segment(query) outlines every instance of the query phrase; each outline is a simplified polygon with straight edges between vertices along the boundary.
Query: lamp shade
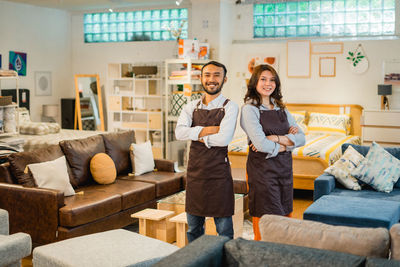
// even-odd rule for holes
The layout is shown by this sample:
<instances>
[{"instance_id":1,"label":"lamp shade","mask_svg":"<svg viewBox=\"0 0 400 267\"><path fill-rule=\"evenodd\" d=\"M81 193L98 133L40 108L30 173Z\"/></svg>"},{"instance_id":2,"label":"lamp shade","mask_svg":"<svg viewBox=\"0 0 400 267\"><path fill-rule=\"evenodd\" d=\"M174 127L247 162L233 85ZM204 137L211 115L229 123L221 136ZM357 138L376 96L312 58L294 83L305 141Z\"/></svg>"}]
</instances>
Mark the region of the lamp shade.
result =
<instances>
[{"instance_id":1,"label":"lamp shade","mask_svg":"<svg viewBox=\"0 0 400 267\"><path fill-rule=\"evenodd\" d=\"M43 105L43 116L50 117L57 117L58 113L58 105L54 104L45 104L47 105Z\"/></svg>"},{"instance_id":2,"label":"lamp shade","mask_svg":"<svg viewBox=\"0 0 400 267\"><path fill-rule=\"evenodd\" d=\"M392 95L392 85L388 84L379 84L378 87L378 95Z\"/></svg>"}]
</instances>

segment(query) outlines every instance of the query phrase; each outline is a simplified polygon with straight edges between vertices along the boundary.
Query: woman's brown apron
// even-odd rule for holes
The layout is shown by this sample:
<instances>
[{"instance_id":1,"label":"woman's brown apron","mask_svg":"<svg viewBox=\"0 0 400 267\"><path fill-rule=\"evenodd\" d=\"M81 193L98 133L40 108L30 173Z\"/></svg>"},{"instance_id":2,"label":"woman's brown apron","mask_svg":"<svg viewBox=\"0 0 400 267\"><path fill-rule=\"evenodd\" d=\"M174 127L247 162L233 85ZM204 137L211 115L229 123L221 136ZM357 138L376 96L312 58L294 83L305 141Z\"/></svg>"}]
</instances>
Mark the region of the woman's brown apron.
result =
<instances>
[{"instance_id":1,"label":"woman's brown apron","mask_svg":"<svg viewBox=\"0 0 400 267\"><path fill-rule=\"evenodd\" d=\"M249 212L251 216L260 217L265 214L288 215L293 209L293 182L292 159L291 151L281 152L275 157L266 159L267 153L255 152L250 148L246 166L248 175L249 193ZM287 120L287 116L284 110L260 110L260 123L266 136L271 135L283 135L288 134L289 124Z\"/></svg>"},{"instance_id":2,"label":"woman's brown apron","mask_svg":"<svg viewBox=\"0 0 400 267\"><path fill-rule=\"evenodd\" d=\"M207 217L228 217L233 215L234 211L234 201L233 184L230 165L227 153L227 146L223 147L215 147L207 148L204 143L197 141L192 141L190 149L187 173L186 198L186 212L192 215ZM197 126L219 126L225 114L225 105L229 102L228 98L224 103L222 108L218 108L210 110L203 109L199 109L200 101L193 112L192 127Z\"/></svg>"}]
</instances>

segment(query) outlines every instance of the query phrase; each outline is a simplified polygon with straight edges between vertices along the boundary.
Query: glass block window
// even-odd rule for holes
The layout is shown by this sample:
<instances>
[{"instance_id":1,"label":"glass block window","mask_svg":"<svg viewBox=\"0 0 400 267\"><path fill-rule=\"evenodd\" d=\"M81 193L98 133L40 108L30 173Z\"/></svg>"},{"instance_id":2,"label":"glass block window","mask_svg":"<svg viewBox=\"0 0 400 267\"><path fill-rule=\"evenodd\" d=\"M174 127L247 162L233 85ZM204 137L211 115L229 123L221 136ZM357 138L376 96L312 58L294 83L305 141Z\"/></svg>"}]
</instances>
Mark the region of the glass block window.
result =
<instances>
[{"instance_id":1,"label":"glass block window","mask_svg":"<svg viewBox=\"0 0 400 267\"><path fill-rule=\"evenodd\" d=\"M374 36L395 35L395 0L307 0L303 1L281 1L274 3L254 4L253 9L253 38L291 37L302 37L319 36L323 37L334 36Z\"/></svg>"},{"instance_id":2,"label":"glass block window","mask_svg":"<svg viewBox=\"0 0 400 267\"><path fill-rule=\"evenodd\" d=\"M126 12L96 13L84 14L84 37L85 43L102 42L118 42L141 41L155 41L176 40L178 29L181 28L180 39L186 39L188 35L188 8L180 9L145 10L139 11Z\"/></svg>"}]
</instances>

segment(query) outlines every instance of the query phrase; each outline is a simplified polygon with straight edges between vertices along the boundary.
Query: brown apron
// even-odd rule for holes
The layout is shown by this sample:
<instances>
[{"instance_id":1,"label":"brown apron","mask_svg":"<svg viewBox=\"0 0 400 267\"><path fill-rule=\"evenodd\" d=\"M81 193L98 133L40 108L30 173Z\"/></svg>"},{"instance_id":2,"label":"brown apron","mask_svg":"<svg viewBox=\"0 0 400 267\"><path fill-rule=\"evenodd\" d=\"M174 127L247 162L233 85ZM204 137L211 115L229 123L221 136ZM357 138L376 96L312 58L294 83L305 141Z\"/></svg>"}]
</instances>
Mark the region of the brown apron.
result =
<instances>
[{"instance_id":1,"label":"brown apron","mask_svg":"<svg viewBox=\"0 0 400 267\"><path fill-rule=\"evenodd\" d=\"M265 214L288 215L293 209L293 182L292 159L291 152L281 152L275 157L266 159L267 153L255 152L250 148L246 166L248 176L249 190L249 212L251 216L260 217ZM287 120L287 116L284 110L260 110L260 123L266 136L269 135L284 135L288 133L289 128L289 124Z\"/></svg>"},{"instance_id":2,"label":"brown apron","mask_svg":"<svg viewBox=\"0 0 400 267\"><path fill-rule=\"evenodd\" d=\"M192 215L207 217L228 217L233 215L234 211L234 199L233 184L230 165L227 153L227 146L223 147L215 147L207 148L204 143L197 141L192 141L190 149L187 173L186 198L186 212ZM228 98L224 103L222 108L218 108L210 110L202 109L198 109L200 101L193 112L192 127L197 126L219 126L221 121L225 115L225 105L229 102Z\"/></svg>"}]
</instances>

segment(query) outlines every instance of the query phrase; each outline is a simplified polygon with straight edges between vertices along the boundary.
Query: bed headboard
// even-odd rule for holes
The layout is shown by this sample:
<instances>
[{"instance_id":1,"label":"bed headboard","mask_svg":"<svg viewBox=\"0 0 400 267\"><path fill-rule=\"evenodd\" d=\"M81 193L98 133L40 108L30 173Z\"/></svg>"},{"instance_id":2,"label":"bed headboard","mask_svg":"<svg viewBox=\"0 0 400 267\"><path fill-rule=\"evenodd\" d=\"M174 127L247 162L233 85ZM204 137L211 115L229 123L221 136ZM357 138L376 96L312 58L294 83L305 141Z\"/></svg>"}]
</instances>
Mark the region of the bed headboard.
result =
<instances>
[{"instance_id":1,"label":"bed headboard","mask_svg":"<svg viewBox=\"0 0 400 267\"><path fill-rule=\"evenodd\" d=\"M351 127L350 134L353 135L361 136L361 127L360 122L362 114L363 109L360 105L350 104L312 104L290 103L285 103L289 111L300 111L317 112L321 113L340 114L350 114L351 120Z\"/></svg>"}]
</instances>

